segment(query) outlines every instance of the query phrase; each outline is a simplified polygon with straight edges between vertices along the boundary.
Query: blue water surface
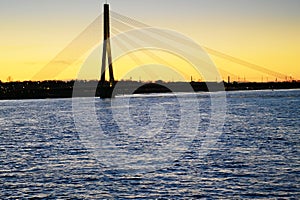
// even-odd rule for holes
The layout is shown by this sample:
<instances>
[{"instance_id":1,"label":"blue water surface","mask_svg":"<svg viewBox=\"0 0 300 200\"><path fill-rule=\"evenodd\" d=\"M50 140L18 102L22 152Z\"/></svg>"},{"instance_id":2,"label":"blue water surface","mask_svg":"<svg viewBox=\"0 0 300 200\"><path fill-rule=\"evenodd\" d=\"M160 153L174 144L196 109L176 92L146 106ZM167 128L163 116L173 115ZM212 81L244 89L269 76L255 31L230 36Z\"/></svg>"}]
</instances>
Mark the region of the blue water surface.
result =
<instances>
[{"instance_id":1,"label":"blue water surface","mask_svg":"<svg viewBox=\"0 0 300 200\"><path fill-rule=\"evenodd\" d=\"M227 111L222 133L214 145L209 147L209 153L202 157L198 155L202 140L196 137L189 145L188 149L165 166L152 171L142 172L133 172L127 168L121 169L108 167L106 163L98 159L92 151L83 143L80 135L76 129L72 104L72 99L59 99L4 101L0 101L0 199L42 198L55 199L132 199L158 198L175 199L195 199L204 198L241 199L300 198L300 90L279 90L277 91L245 91L227 92ZM166 118L160 131L153 140L148 140L143 143L144 147L159 145L157 141L163 142L173 137L171 133L178 131L182 113L177 98L171 95L130 96L117 98L129 98L130 107L129 112L133 122L141 126L147 127L153 119L158 125L161 120L151 117L151 112L157 113L162 109ZM116 142L123 139L119 137L124 134L113 117L109 102L94 98L96 111L100 128ZM206 132L212 118L210 97L209 93L200 93L194 96L183 94L179 97L185 99L198 98L200 107L191 108L189 112L200 112L200 117L192 120L197 124L199 132ZM134 139L128 143L125 137L121 147L135 151L142 151L142 147ZM152 105L160 105L159 110L151 110ZM139 134L133 129L127 133L133 135ZM125 139L129 145L124 146Z\"/></svg>"}]
</instances>

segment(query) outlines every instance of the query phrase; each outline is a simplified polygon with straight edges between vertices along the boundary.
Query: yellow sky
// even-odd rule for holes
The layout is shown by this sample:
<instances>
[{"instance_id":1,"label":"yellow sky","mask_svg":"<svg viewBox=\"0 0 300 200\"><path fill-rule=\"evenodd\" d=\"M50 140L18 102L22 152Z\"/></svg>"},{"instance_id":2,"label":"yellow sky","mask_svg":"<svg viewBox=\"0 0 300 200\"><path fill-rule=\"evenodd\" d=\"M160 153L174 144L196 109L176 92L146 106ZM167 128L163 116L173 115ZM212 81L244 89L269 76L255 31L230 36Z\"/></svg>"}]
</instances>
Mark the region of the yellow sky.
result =
<instances>
[{"instance_id":1,"label":"yellow sky","mask_svg":"<svg viewBox=\"0 0 300 200\"><path fill-rule=\"evenodd\" d=\"M169 11L162 14L158 11L155 17L149 19L147 11L143 14L140 7L138 12L132 12L134 19L156 26L174 30L190 38L199 44L237 58L266 68L296 79L300 79L300 60L299 56L300 48L300 24L296 13L288 15L289 6L284 4L281 13L270 11L262 19L263 13L243 14L243 10L236 14L230 9L222 11L220 6L217 14L198 12L192 10L188 13L179 14L174 6L174 12ZM50 62L100 14L101 6L96 8L92 5L84 7L81 13L74 14L74 8L79 9L84 0L72 6L62 7L60 11L54 10L58 7L53 7L56 1L51 4L48 0L49 6L39 8L42 4L31 10L23 11L18 15L7 11L1 14L0 47L0 81L6 81L10 76L15 81L32 80L34 76ZM233 80L244 80L257 81L276 80L273 76L240 65L214 55L210 57L220 70L222 78L226 79L229 74ZM92 48L86 53L81 55L75 62L69 63L65 70L53 76L48 73L43 74L39 79L74 79L83 64L93 49ZM116 79L127 78L131 77L137 80L141 78L146 80L150 78L145 75L140 75L136 72L132 74L132 66L137 67L136 63L132 63L129 57L124 57L115 62L115 71ZM195 81L202 78L193 71L191 67L182 60L162 52L155 52L160 56L168 60L176 73L176 66L187 66L181 73L189 81L192 75ZM145 58L143 65L153 64L156 72L167 75L156 78L168 81L179 79L175 74L171 75L167 68L161 71L158 65L167 64ZM7 1L0 1L1 9L12 10L23 10L24 5L7 5ZM64 60L55 60L58 68L60 64L65 66L68 61ZM114 2L116 11L122 12L123 7L118 10L118 2ZM191 7L198 5L197 1L191 1ZM151 1L144 1L145 4L151 5ZM38 1L31 1L32 5L36 5ZM91 4L100 4L96 1L91 1ZM277 0L276 7L281 8ZM188 20L182 19L183 14ZM131 74L126 76L126 70ZM292 8L292 1L287 1L286 4L290 2ZM137 56L142 57L141 51ZM261 6L258 1L256 6ZM99 60L102 57L99 52ZM125 15L131 13L120 13ZM81 49L74 49L75 52Z\"/></svg>"}]
</instances>

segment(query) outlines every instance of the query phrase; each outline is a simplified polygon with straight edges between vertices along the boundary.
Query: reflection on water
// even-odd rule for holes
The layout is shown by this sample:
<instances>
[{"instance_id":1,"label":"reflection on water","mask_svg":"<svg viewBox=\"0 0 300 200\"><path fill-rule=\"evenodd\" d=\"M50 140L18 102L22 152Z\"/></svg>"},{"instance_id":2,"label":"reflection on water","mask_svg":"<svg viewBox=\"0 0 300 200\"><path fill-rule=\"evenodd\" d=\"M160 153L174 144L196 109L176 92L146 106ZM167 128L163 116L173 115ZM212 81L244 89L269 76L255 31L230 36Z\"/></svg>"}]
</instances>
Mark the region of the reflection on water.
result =
<instances>
[{"instance_id":1,"label":"reflection on water","mask_svg":"<svg viewBox=\"0 0 300 200\"><path fill-rule=\"evenodd\" d=\"M196 137L182 153L180 157L169 164L156 170L145 173L133 173L128 168L118 169L108 167L107 163L97 160L94 153L88 150L83 144L79 134L76 130L73 116L71 99L45 100L0 101L0 198L10 199L35 197L39 198L144 198L148 197L155 198L163 197L168 198L199 198L203 197L220 198L277 198L300 197L299 189L300 185L299 178L300 164L299 153L300 107L300 90L288 90L284 91L263 91L227 92L227 115L222 134L219 138L216 145L210 147L209 152L205 157L198 157L203 139ZM117 99L121 102L122 98L130 100L129 113L132 119L131 123L137 124L142 128L127 130L126 135L141 139L157 137L159 139L143 143L144 147L135 145L135 141L131 141L127 148L145 148L166 140L170 133L178 130L181 114L178 105L178 100L171 95L163 95L159 97L139 96L134 98L124 97ZM113 114L109 108L110 104L105 101L94 99L98 119L103 131L113 137L115 143L127 141L116 133L124 133L124 126L115 126L115 121L120 119L114 119ZM192 98L199 98L199 106L195 108L200 114L199 119L188 119L197 124L199 132L205 132L211 121L210 99L208 94L202 93L196 97L185 93L180 97L187 102ZM143 126L146 130L153 129L155 133L142 134L145 138L139 136L143 130ZM164 121L152 117L153 115L166 116ZM159 105L157 109L153 108L153 104ZM124 107L119 103L119 111ZM156 131L155 127L164 127Z\"/></svg>"}]
</instances>

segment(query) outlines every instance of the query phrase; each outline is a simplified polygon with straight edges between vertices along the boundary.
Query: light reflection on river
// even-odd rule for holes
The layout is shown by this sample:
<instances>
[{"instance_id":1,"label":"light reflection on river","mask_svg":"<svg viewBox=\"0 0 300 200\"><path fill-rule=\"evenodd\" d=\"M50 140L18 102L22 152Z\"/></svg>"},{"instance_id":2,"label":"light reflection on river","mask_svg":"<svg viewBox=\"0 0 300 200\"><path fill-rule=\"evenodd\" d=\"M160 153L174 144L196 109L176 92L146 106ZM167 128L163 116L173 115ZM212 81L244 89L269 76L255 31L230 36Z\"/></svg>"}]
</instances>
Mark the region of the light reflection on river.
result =
<instances>
[{"instance_id":1,"label":"light reflection on river","mask_svg":"<svg viewBox=\"0 0 300 200\"><path fill-rule=\"evenodd\" d=\"M287 90L283 91L261 91L227 92L227 113L222 135L218 139L217 144L211 148L206 156L200 159L197 154L201 140L194 140L180 158L173 161L171 165L146 173L132 173L126 170L121 172L110 168L95 158L94 154L83 145L77 132L74 124L71 99L0 101L0 198L9 199L37 197L35 198L85 198L89 199L118 198L184 198L270 198L289 197L300 198L299 186L300 164L299 152L300 108L300 90ZM130 111L133 121L143 126L149 125L151 112L159 112L148 110L145 98L152 103L163 103L169 118L163 123L165 128L162 132L172 132L172 128L177 130L180 113L176 105L177 100L168 95L158 97L140 97L131 99L135 106ZM201 103L198 109L201 115L200 119L195 119L200 132L206 130L210 122L210 100L208 94L200 93L198 97ZM109 133L109 127L105 127L109 118L102 118L105 109L98 109L97 114L104 130ZM103 108L107 102L95 98L96 108ZM188 94L181 98L191 98ZM159 120L152 125L161 124Z\"/></svg>"}]
</instances>

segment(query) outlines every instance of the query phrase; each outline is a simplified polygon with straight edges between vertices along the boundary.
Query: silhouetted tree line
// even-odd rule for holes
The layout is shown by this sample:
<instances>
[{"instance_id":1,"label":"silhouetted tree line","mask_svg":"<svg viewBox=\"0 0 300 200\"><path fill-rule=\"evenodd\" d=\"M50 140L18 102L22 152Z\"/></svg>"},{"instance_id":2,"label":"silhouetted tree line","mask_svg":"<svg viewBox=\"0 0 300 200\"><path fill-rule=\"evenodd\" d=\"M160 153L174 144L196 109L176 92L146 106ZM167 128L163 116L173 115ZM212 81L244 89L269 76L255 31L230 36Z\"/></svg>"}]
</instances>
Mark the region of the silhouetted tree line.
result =
<instances>
[{"instance_id":1,"label":"silhouetted tree line","mask_svg":"<svg viewBox=\"0 0 300 200\"><path fill-rule=\"evenodd\" d=\"M300 81L286 82L280 82L258 83L252 82L246 83L232 82L234 83L220 82L221 83L213 82L191 82L189 83L191 87L187 87L187 82L170 82L166 83L162 81L158 81L153 83L147 83L135 81L119 81L115 89L117 94L159 93L174 92L190 92L191 90L198 91L217 91L223 88L228 91L235 90L251 90L274 89L287 89L300 88ZM5 83L0 81L0 99L32 99L55 98L69 98L73 96L74 80L70 81L56 81L35 81L13 82L7 82ZM76 81L76 90L80 90L80 96L90 96L92 95L97 96L99 88L99 82L95 80L91 81Z\"/></svg>"}]
</instances>

